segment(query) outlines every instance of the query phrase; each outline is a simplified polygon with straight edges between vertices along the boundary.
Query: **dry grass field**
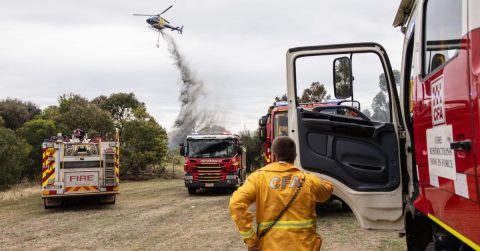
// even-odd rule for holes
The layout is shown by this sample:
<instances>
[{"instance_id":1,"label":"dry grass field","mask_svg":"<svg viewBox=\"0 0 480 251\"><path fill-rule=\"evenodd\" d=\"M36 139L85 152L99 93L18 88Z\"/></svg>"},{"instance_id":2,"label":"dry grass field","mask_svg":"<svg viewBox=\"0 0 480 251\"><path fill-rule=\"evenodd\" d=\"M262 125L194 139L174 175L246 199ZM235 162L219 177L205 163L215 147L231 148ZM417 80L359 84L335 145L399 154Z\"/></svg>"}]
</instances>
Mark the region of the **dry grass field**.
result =
<instances>
[{"instance_id":1,"label":"dry grass field","mask_svg":"<svg viewBox=\"0 0 480 251\"><path fill-rule=\"evenodd\" d=\"M229 215L228 209L229 193L214 191L201 191L197 196L189 196L180 179L172 180L157 179L153 180L121 183L121 192L115 205L97 205L93 200L69 201L65 207L49 210L43 209L43 203L40 197L40 189L36 187L22 186L0 193L0 250L197 250L246 250ZM341 212L334 204L319 207L318 231L324 238L323 250L405 250L405 240L395 233L366 231L359 228L354 216L350 213Z\"/></svg>"}]
</instances>

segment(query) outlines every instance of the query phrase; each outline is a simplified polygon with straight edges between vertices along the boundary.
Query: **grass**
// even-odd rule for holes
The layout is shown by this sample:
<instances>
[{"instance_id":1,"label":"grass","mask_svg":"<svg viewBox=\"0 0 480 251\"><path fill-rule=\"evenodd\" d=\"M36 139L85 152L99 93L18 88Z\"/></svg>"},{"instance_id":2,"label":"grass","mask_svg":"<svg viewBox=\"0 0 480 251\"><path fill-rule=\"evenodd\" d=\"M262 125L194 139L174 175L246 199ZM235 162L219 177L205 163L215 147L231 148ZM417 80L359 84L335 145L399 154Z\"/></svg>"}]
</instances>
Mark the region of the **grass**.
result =
<instances>
[{"instance_id":1,"label":"grass","mask_svg":"<svg viewBox=\"0 0 480 251\"><path fill-rule=\"evenodd\" d=\"M229 193L218 191L203 191L195 196L189 196L181 179L170 180L157 179L148 181L126 182L121 183L121 193L117 198L117 205L98 205L90 200L70 201L65 207L48 210L44 210L39 187L18 187L13 190L0 193L0 231L3 235L0 239L0 250L67 250L71 249L108 250L246 250L243 242L239 236L228 212ZM324 238L323 250L405 250L405 240L400 238L395 233L366 231L359 228L354 216L350 213L342 213L339 209L332 208L319 210L318 231Z\"/></svg>"}]
</instances>

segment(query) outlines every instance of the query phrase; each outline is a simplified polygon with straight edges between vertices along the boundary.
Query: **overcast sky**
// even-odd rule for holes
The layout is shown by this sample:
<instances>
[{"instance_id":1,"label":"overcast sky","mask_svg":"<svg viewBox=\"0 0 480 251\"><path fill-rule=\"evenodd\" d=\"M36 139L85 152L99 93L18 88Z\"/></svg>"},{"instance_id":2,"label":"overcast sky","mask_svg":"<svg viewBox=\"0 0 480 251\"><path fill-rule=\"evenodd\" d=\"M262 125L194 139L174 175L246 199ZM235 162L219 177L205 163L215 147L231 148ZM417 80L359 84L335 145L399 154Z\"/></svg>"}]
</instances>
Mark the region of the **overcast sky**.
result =
<instances>
[{"instance_id":1,"label":"overcast sky","mask_svg":"<svg viewBox=\"0 0 480 251\"><path fill-rule=\"evenodd\" d=\"M400 1L370 0L347 0L325 1L244 0L240 1L208 0L161 1L155 0L130 1L122 0L99 0L91 1L69 0L31 0L15 1L0 0L0 99L8 97L31 101L42 108L57 104L57 98L64 93L76 93L91 99L100 95L109 95L116 92L133 92L139 100L145 102L148 111L169 132L179 111L180 76L169 55L166 42L162 39L157 49L157 33L147 28L146 17L135 17L132 13L157 14L172 4L173 8L163 15L172 25L185 26L183 35L171 32L188 64L198 79L203 80L206 90L202 103L219 117L222 125L234 132L244 128L256 130L258 121L272 103L275 96L286 93L285 55L288 48L300 46L358 42L377 42L383 45L389 54L393 68L400 69L403 38L399 29L391 26Z\"/></svg>"}]
</instances>

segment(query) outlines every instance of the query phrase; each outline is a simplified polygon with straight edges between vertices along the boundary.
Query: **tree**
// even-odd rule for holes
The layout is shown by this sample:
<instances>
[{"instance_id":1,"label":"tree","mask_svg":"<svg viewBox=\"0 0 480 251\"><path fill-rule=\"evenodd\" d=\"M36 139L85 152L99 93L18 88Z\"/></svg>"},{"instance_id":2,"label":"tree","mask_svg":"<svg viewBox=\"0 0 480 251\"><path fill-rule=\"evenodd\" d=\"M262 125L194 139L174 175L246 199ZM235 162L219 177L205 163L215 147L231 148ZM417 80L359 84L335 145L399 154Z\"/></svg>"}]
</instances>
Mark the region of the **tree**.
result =
<instances>
[{"instance_id":1,"label":"tree","mask_svg":"<svg viewBox=\"0 0 480 251\"><path fill-rule=\"evenodd\" d=\"M107 138L113 138L114 132L114 124L109 112L103 110L88 101L87 99L75 94L64 95L59 98L59 105L58 112L60 113L53 118L59 130L65 135L70 135L72 131L78 128L84 129L89 135L89 137L101 136Z\"/></svg>"},{"instance_id":2,"label":"tree","mask_svg":"<svg viewBox=\"0 0 480 251\"><path fill-rule=\"evenodd\" d=\"M60 114L59 107L55 105L51 105L43 109L39 115L35 116L36 119L52 120Z\"/></svg>"},{"instance_id":3,"label":"tree","mask_svg":"<svg viewBox=\"0 0 480 251\"><path fill-rule=\"evenodd\" d=\"M371 117L372 119L380 121L389 121L390 117L390 112L388 96L386 94L388 90L387 85L387 81L384 73L379 75L379 86L380 90L378 94L373 98L372 103L373 114ZM395 82L396 87L398 88L400 80L400 71L397 70L393 70Z\"/></svg>"},{"instance_id":4,"label":"tree","mask_svg":"<svg viewBox=\"0 0 480 251\"><path fill-rule=\"evenodd\" d=\"M386 78L384 73L383 73L379 75L379 86L382 92L387 92L387 83ZM393 70L394 77L396 86L398 87L400 82L400 78L401 74L399 70Z\"/></svg>"},{"instance_id":5,"label":"tree","mask_svg":"<svg viewBox=\"0 0 480 251\"><path fill-rule=\"evenodd\" d=\"M286 93L281 96L276 96L275 98L275 102L282 101L288 101L288 98Z\"/></svg>"},{"instance_id":6,"label":"tree","mask_svg":"<svg viewBox=\"0 0 480 251\"><path fill-rule=\"evenodd\" d=\"M77 94L71 93L67 94L65 94L61 95L58 99L59 107L59 113L64 113L68 112L71 108L71 106L85 106L89 103L87 99Z\"/></svg>"},{"instance_id":7,"label":"tree","mask_svg":"<svg viewBox=\"0 0 480 251\"><path fill-rule=\"evenodd\" d=\"M25 102L18 99L12 99L8 98L0 101L0 115L3 119L5 127L15 130L23 125L27 121L31 119L35 116L39 114L41 110L34 104L30 102Z\"/></svg>"},{"instance_id":8,"label":"tree","mask_svg":"<svg viewBox=\"0 0 480 251\"><path fill-rule=\"evenodd\" d=\"M0 190L6 189L12 184L18 183L21 179L22 170L24 170L26 162L27 157L30 150L30 146L20 139L16 137L14 132L7 128L0 128L0 174Z\"/></svg>"},{"instance_id":9,"label":"tree","mask_svg":"<svg viewBox=\"0 0 480 251\"><path fill-rule=\"evenodd\" d=\"M138 101L134 94L135 93L115 93L106 98L104 96L100 96L94 99L92 102L93 103L99 104L99 107L107 111L109 111L114 120L115 127L119 130L120 135L122 135L123 129L126 122L135 119L135 110L139 108L144 108L144 103Z\"/></svg>"},{"instance_id":10,"label":"tree","mask_svg":"<svg viewBox=\"0 0 480 251\"><path fill-rule=\"evenodd\" d=\"M122 157L120 158L122 174L129 171L136 175L140 170L144 170L148 167L163 167L168 147L168 140L165 129L160 126L154 119L149 119L147 120L135 120L127 121L124 125L124 130L121 140L121 147Z\"/></svg>"},{"instance_id":11,"label":"tree","mask_svg":"<svg viewBox=\"0 0 480 251\"><path fill-rule=\"evenodd\" d=\"M322 102L324 99L327 93L325 86L317 81L318 82L312 82L312 83L309 88L305 89L300 99L300 102L305 103Z\"/></svg>"},{"instance_id":12,"label":"tree","mask_svg":"<svg viewBox=\"0 0 480 251\"><path fill-rule=\"evenodd\" d=\"M51 120L35 119L27 122L20 128L16 132L19 137L29 144L31 150L30 151L28 156L28 160L26 164L25 170L23 172L22 176L32 179L38 178L41 174L42 160L42 142L46 139L57 134L57 130L53 121Z\"/></svg>"},{"instance_id":13,"label":"tree","mask_svg":"<svg viewBox=\"0 0 480 251\"><path fill-rule=\"evenodd\" d=\"M389 108L389 104L387 101L386 95L382 92L379 92L374 98L372 102L372 104L373 114L371 118L374 120L381 121L389 121L389 115L390 117Z\"/></svg>"},{"instance_id":14,"label":"tree","mask_svg":"<svg viewBox=\"0 0 480 251\"><path fill-rule=\"evenodd\" d=\"M97 97L92 100L91 103L94 104L99 107L103 109L103 107L108 98L108 97L104 95L101 95Z\"/></svg>"},{"instance_id":15,"label":"tree","mask_svg":"<svg viewBox=\"0 0 480 251\"><path fill-rule=\"evenodd\" d=\"M239 132L239 135L243 144L247 151L246 162L247 170L252 171L259 167L263 166L262 149L262 142L259 138L258 131L250 131L246 129Z\"/></svg>"}]
</instances>

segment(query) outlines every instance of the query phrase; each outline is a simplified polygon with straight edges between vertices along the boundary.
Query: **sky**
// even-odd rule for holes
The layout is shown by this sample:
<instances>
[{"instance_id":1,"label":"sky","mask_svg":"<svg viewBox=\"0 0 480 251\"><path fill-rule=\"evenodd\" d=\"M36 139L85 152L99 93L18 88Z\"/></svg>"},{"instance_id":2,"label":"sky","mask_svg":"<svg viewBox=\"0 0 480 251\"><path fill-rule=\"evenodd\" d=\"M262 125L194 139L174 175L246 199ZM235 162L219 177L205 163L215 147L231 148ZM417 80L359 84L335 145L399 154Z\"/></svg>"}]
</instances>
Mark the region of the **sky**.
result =
<instances>
[{"instance_id":1,"label":"sky","mask_svg":"<svg viewBox=\"0 0 480 251\"><path fill-rule=\"evenodd\" d=\"M0 100L9 97L33 102L41 108L56 104L59 96L66 93L79 94L91 100L98 96L121 92L133 92L139 100L145 103L147 110L167 131L171 131L180 109L179 101L181 82L180 72L173 64L166 41L161 39L157 48L157 33L149 29L144 17L133 16L132 13L156 14L173 5L171 9L162 16L175 26L184 26L183 35L168 32L175 40L184 59L197 79L203 81L205 90L199 105L217 118L217 123L234 132L244 129L255 130L258 126L258 120L273 102L275 97L286 93L286 51L292 47L341 43L366 42L377 42L384 46L394 69L400 69L403 40L403 33L392 25L400 0L391 1L379 0L347 0L325 1L313 0L295 1L273 0L244 0L240 1L208 0L157 1L107 0L84 1L76 0L32 0L14 1L0 0Z\"/></svg>"}]
</instances>

